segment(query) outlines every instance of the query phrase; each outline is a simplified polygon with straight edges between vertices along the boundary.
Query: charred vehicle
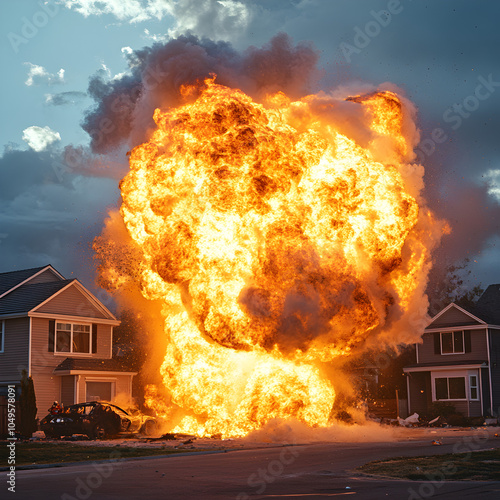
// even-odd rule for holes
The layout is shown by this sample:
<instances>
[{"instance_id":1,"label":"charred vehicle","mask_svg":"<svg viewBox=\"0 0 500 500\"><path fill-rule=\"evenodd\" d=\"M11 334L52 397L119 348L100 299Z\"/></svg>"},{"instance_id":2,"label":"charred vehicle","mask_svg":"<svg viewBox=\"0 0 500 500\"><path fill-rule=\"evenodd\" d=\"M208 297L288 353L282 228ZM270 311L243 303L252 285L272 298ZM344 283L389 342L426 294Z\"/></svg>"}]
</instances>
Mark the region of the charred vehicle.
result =
<instances>
[{"instance_id":1,"label":"charred vehicle","mask_svg":"<svg viewBox=\"0 0 500 500\"><path fill-rule=\"evenodd\" d=\"M152 417L144 415L137 411L128 412L117 406L109 403L93 401L73 405L56 414L50 414L43 418L40 424L41 429L49 437L58 437L76 434L87 434L91 439L115 436L122 433L140 432L150 436L156 432L156 420Z\"/></svg>"}]
</instances>

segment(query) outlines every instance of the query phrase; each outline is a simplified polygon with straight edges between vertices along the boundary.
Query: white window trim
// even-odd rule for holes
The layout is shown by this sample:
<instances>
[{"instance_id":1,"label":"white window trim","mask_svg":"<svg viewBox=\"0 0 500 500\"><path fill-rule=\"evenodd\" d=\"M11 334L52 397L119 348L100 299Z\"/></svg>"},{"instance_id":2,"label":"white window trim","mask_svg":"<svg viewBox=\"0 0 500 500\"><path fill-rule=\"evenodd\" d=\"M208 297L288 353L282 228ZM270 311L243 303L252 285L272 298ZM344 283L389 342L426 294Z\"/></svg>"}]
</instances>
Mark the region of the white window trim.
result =
<instances>
[{"instance_id":1,"label":"white window trim","mask_svg":"<svg viewBox=\"0 0 500 500\"><path fill-rule=\"evenodd\" d=\"M434 393L435 391L435 381L439 378L439 379L444 378L447 380L447 392L449 396L449 379L452 378L463 378L464 380L465 398L455 398L437 399L437 395L435 401L440 401L438 402L446 401L444 402L451 401L467 401L467 380L465 376L449 377L451 376L446 375L442 377L437 377L434 380Z\"/></svg>"},{"instance_id":2,"label":"white window trim","mask_svg":"<svg viewBox=\"0 0 500 500\"><path fill-rule=\"evenodd\" d=\"M92 323L82 322L76 322L60 321L56 320L54 328L54 355L67 357L69 355L74 356L91 357L93 356L92 349ZM89 338L89 352L73 352L73 329L74 325L82 325L90 327ZM59 323L71 324L70 349L70 351L57 351L57 324Z\"/></svg>"},{"instance_id":3,"label":"white window trim","mask_svg":"<svg viewBox=\"0 0 500 500\"><path fill-rule=\"evenodd\" d=\"M474 370L474 374L467 370L443 370L439 371L431 371L431 393L433 402L460 402L481 401L480 382L480 370ZM465 391L466 397L463 399L436 399L436 391L435 380L438 378L457 378L455 377L465 378ZM478 399L470 399L470 376L477 376L477 389ZM449 390L449 384L448 386L448 392Z\"/></svg>"},{"instance_id":4,"label":"white window trim","mask_svg":"<svg viewBox=\"0 0 500 500\"><path fill-rule=\"evenodd\" d=\"M463 330L452 330L454 331L446 332L440 332L440 347L441 355L450 355L465 354L465 335ZM443 337L441 336L444 334L452 334L452 344L454 349L454 343L453 334L457 332L461 332L462 334L462 346L463 350L460 352L443 353L442 341Z\"/></svg>"},{"instance_id":5,"label":"white window trim","mask_svg":"<svg viewBox=\"0 0 500 500\"><path fill-rule=\"evenodd\" d=\"M0 353L4 353L5 337L5 320L1 320L0 337Z\"/></svg>"},{"instance_id":6,"label":"white window trim","mask_svg":"<svg viewBox=\"0 0 500 500\"><path fill-rule=\"evenodd\" d=\"M469 374L468 377L469 393L468 391L469 401L479 401L480 399L479 374ZM471 393L472 388L475 388L477 393L477 397L476 398L472 398ZM471 383L471 379L472 377L476 377L476 384L474 387Z\"/></svg>"}]
</instances>

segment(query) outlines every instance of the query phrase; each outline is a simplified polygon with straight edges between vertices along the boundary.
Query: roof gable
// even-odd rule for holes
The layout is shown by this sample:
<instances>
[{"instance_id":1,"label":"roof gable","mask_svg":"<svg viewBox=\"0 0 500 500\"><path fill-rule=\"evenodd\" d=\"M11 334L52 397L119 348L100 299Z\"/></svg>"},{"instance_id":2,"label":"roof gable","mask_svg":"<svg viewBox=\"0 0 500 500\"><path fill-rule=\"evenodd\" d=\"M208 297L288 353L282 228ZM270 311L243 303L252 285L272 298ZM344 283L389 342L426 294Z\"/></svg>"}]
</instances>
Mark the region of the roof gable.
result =
<instances>
[{"instance_id":1,"label":"roof gable","mask_svg":"<svg viewBox=\"0 0 500 500\"><path fill-rule=\"evenodd\" d=\"M65 288L60 290L52 296L48 297L46 301L37 305L32 312L93 318L108 319L117 319L75 279L71 281L71 285Z\"/></svg>"},{"instance_id":2,"label":"roof gable","mask_svg":"<svg viewBox=\"0 0 500 500\"><path fill-rule=\"evenodd\" d=\"M462 326L485 325L485 322L468 311L453 303L451 303L436 315L432 319L430 323L425 329L431 329L447 327Z\"/></svg>"},{"instance_id":3,"label":"roof gable","mask_svg":"<svg viewBox=\"0 0 500 500\"><path fill-rule=\"evenodd\" d=\"M67 280L50 265L42 267L4 273L0 273L0 297L0 316L11 316L34 315L35 311L38 315L50 314L77 317L95 318L109 321L113 324L119 324L114 315L89 291L76 279Z\"/></svg>"},{"instance_id":4,"label":"roof gable","mask_svg":"<svg viewBox=\"0 0 500 500\"><path fill-rule=\"evenodd\" d=\"M4 296L0 300L0 315L6 315L27 313L37 306L45 301L59 291L75 280L60 280L62 281L46 282L31 284L30 283L20 286Z\"/></svg>"},{"instance_id":5,"label":"roof gable","mask_svg":"<svg viewBox=\"0 0 500 500\"><path fill-rule=\"evenodd\" d=\"M64 280L64 277L54 269L51 265L40 267L15 271L0 273L0 298L6 295L21 286L28 283L42 282L59 281Z\"/></svg>"}]
</instances>

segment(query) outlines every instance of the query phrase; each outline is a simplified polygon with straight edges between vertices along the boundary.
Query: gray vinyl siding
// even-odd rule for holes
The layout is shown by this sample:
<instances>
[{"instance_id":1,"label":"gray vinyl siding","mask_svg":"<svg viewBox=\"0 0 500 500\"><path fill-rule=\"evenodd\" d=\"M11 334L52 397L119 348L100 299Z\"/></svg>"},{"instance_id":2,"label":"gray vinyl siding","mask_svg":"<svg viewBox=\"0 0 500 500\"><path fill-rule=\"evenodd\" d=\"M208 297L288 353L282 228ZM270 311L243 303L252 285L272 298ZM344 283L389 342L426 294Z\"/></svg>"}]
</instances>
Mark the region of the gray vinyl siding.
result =
<instances>
[{"instance_id":1,"label":"gray vinyl siding","mask_svg":"<svg viewBox=\"0 0 500 500\"><path fill-rule=\"evenodd\" d=\"M75 396L74 392L75 388L75 376L61 376L61 393L60 402L65 406L71 405L75 403L74 396Z\"/></svg>"},{"instance_id":2,"label":"gray vinyl siding","mask_svg":"<svg viewBox=\"0 0 500 500\"><path fill-rule=\"evenodd\" d=\"M73 285L63 291L35 311L37 312L73 316L81 316L91 318L97 318L106 319L107 317L99 310L77 289L75 285Z\"/></svg>"},{"instance_id":3,"label":"gray vinyl siding","mask_svg":"<svg viewBox=\"0 0 500 500\"><path fill-rule=\"evenodd\" d=\"M60 281L61 279L60 277L55 274L52 270L48 269L47 269L37 276L29 280L29 284L44 283L49 282Z\"/></svg>"},{"instance_id":4,"label":"gray vinyl siding","mask_svg":"<svg viewBox=\"0 0 500 500\"><path fill-rule=\"evenodd\" d=\"M0 382L17 381L21 379L21 374L23 369L28 369L29 357L29 318L5 319L4 353L0 353Z\"/></svg>"},{"instance_id":5,"label":"gray vinyl siding","mask_svg":"<svg viewBox=\"0 0 500 500\"><path fill-rule=\"evenodd\" d=\"M418 345L418 359L419 363L431 363L454 362L461 364L468 361L472 361L487 360L487 352L486 329L481 329L475 330L470 330L471 342L471 352L460 354L451 354L443 355L434 353L434 333L427 332L422 335L422 343ZM456 330L461 330L458 326Z\"/></svg>"},{"instance_id":6,"label":"gray vinyl siding","mask_svg":"<svg viewBox=\"0 0 500 500\"><path fill-rule=\"evenodd\" d=\"M481 417L481 405L480 401L449 401L455 407L456 411L466 417Z\"/></svg>"},{"instance_id":7,"label":"gray vinyl siding","mask_svg":"<svg viewBox=\"0 0 500 500\"><path fill-rule=\"evenodd\" d=\"M469 326L478 324L478 322L474 320L468 315L462 312L454 307L452 307L429 325L427 328L456 327L454 326Z\"/></svg>"},{"instance_id":8,"label":"gray vinyl siding","mask_svg":"<svg viewBox=\"0 0 500 500\"><path fill-rule=\"evenodd\" d=\"M500 417L500 330L490 329L490 345L491 367L493 410L497 417Z\"/></svg>"}]
</instances>

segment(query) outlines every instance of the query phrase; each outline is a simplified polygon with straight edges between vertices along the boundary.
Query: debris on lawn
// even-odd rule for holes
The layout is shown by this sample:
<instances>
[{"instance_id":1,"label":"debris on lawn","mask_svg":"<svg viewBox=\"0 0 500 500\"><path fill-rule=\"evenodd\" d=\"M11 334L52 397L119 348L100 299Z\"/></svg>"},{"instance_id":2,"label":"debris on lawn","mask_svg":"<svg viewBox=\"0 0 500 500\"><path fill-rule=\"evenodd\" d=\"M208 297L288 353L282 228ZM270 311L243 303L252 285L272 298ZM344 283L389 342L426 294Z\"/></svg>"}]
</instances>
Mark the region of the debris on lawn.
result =
<instances>
[{"instance_id":1,"label":"debris on lawn","mask_svg":"<svg viewBox=\"0 0 500 500\"><path fill-rule=\"evenodd\" d=\"M407 427L411 427L418 424L419 422L419 415L418 413L414 413L405 419L399 418L398 419L399 425L402 426Z\"/></svg>"}]
</instances>

